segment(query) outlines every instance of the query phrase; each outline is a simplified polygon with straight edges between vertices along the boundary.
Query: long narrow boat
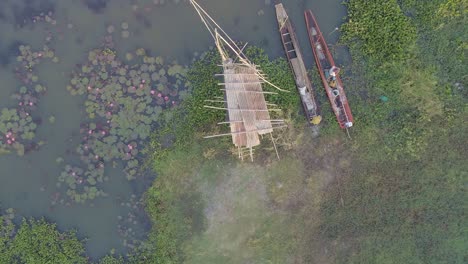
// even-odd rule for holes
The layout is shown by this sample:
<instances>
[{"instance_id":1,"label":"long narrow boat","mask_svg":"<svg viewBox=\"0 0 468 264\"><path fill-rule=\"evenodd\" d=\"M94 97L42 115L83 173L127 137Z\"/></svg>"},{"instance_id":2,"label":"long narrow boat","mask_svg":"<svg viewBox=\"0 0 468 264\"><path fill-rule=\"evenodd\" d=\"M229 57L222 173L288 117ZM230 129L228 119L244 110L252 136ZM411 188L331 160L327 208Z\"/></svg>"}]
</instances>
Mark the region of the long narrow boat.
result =
<instances>
[{"instance_id":1,"label":"long narrow boat","mask_svg":"<svg viewBox=\"0 0 468 264\"><path fill-rule=\"evenodd\" d=\"M291 68L294 74L296 86L298 90L305 113L310 124L317 125L321 122L321 118L316 100L315 101L313 86L307 74L307 71L303 61L302 55L293 27L285 10L282 4L275 5L277 18L282 42Z\"/></svg>"},{"instance_id":2,"label":"long narrow boat","mask_svg":"<svg viewBox=\"0 0 468 264\"><path fill-rule=\"evenodd\" d=\"M333 111L341 128L350 128L353 124L353 118L343 86L339 73L339 69L335 64L324 38L321 32L314 16L311 10L307 10L304 12L310 43L315 59L316 64L319 72L328 97L330 101Z\"/></svg>"}]
</instances>

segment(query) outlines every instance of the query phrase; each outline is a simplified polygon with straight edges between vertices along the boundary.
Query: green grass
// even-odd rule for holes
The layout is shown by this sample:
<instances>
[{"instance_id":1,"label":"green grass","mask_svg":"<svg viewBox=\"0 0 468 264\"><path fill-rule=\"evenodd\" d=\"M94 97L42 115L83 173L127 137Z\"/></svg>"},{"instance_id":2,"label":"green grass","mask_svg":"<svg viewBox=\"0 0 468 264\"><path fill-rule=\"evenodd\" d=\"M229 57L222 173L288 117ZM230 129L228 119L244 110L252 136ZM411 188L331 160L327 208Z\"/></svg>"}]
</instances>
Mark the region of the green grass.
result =
<instances>
[{"instance_id":1,"label":"green grass","mask_svg":"<svg viewBox=\"0 0 468 264\"><path fill-rule=\"evenodd\" d=\"M158 167L159 175L155 184L147 193L147 201L151 218L154 222L154 255L144 255L149 259L154 259L155 263L217 263L221 261L225 263L287 263L305 254L305 250L300 246L305 242L306 236L297 237L303 228L304 221L313 218L314 207L307 207L306 214L300 213L294 220L288 215L293 211L303 207L308 199L314 196L312 190L318 190L319 181L312 181L304 186L306 174L301 162L287 155L279 162L274 162L266 169L261 164L239 163L229 159L222 159L218 156L208 160L202 156L207 146L195 144L194 146L183 151L173 151L167 156L168 162Z\"/></svg>"},{"instance_id":2,"label":"green grass","mask_svg":"<svg viewBox=\"0 0 468 264\"><path fill-rule=\"evenodd\" d=\"M260 151L259 159L252 163L239 162L229 153L230 139L202 140L202 134L219 131L212 125L224 119L223 113L209 111L202 107L205 99L219 95L216 90L217 56L213 51L194 64L189 74L193 94L179 110L167 113L167 119L153 135L150 163L159 176L146 194L147 210L153 223L148 242L135 259L137 263L463 263L468 248L464 210L466 198L466 148L461 142L466 142L466 90L454 89L454 80L466 86L466 78L454 75L466 63L463 55L466 45L457 34L466 30L460 24L459 10L454 7L466 0L419 2L415 1L351 0L347 2L349 14L348 21L342 28L342 42L350 48L353 61L347 68L352 75L346 76L348 95L355 119L351 141L337 127L332 114L325 113L324 127L319 138L311 138L309 132L299 125L302 121L296 111L282 114L290 117L295 126L281 134L278 143L282 160L277 162L271 152ZM295 91L293 80L285 59L269 60L262 50L252 47L245 52L281 87ZM289 93L267 98L285 109L299 109L297 94ZM382 102L381 95L389 98L388 102Z\"/></svg>"},{"instance_id":3,"label":"green grass","mask_svg":"<svg viewBox=\"0 0 468 264\"><path fill-rule=\"evenodd\" d=\"M468 249L466 234L467 227L463 220L463 209L467 196L463 183L466 178L466 148L458 145L460 141L466 141L466 96L453 88L453 78L463 84L463 78L453 76L451 69L462 67L463 61L458 57L464 45L456 41L448 45L447 41L460 38L444 25L458 25L460 17L438 17L440 6L452 1L430 1L426 3L415 1L371 1L351 0L348 4L350 20L343 28L345 36L344 42L349 43L354 61L352 79L358 79L347 89L358 89L358 93L350 97L357 125L354 129L351 158L352 166L345 177L330 186L320 206L321 222L318 233L336 249L329 255L339 263L463 263L467 255L463 252ZM404 36L407 40L406 46L386 45L394 40L393 34ZM393 33L387 36L374 28L392 29ZM369 8L369 5L380 5L384 3L384 10ZM387 96L390 100L385 103L378 100L381 95ZM453 54L447 56L447 46L452 46ZM457 35L465 30L455 27ZM384 25L378 22L382 19L389 21ZM412 17L404 18L405 14L412 14ZM385 9L394 10L386 14Z\"/></svg>"}]
</instances>

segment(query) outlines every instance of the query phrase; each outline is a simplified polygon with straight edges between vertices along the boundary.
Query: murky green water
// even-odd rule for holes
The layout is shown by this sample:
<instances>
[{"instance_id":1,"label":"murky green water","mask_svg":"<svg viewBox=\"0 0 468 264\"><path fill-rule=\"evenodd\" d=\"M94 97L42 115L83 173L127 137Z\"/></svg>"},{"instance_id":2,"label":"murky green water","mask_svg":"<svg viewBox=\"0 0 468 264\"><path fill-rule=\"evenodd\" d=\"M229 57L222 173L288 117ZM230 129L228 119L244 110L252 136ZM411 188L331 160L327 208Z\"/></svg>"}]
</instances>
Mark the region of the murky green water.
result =
<instances>
[{"instance_id":1,"label":"murky green water","mask_svg":"<svg viewBox=\"0 0 468 264\"><path fill-rule=\"evenodd\" d=\"M42 217L58 223L60 229L76 228L81 236L89 239L86 243L90 255L97 258L113 248L124 253L123 237L117 233L120 215L125 219L129 212L139 215L133 227L136 239L144 239L144 232L148 227L140 209L127 206L132 194L140 196L156 175L145 175L136 181L128 182L120 167L106 169L106 174L109 178L104 187L109 196L83 205L51 205L51 200L58 191L56 187L57 178L63 168L63 164L57 164L56 159L61 157L69 162L79 163L75 150L80 142L80 125L86 118L82 97L70 95L65 86L70 83L70 74L77 65L84 62L90 49L99 47L109 25L115 25L115 37L118 56L123 58L125 53L143 47L154 56L161 56L170 61L175 60L182 64L189 64L195 53L203 51L212 45L212 40L199 18L187 1L162 1L124 0L86 0L81 1L63 0L46 0L26 1L9 0L0 2L0 108L16 106L10 97L22 84L14 75L19 44L28 44L34 49L41 49L48 36L52 36L50 43L60 61L56 63L44 62L37 69L37 74L41 82L48 87L47 93L41 97L33 116L42 120L36 131L37 139L43 141L44 145L22 157L12 154L0 155L0 202L2 208L13 207L18 215L28 217ZM198 1L233 38L264 47L272 57L284 56L278 33L273 1L263 0L201 0ZM306 1L291 0L283 1L298 33L306 63L310 68L313 60L305 29L303 9L312 8L329 43L334 43L339 34L332 31L341 24L345 11L339 0L312 0ZM50 12L57 23L33 22L31 17ZM127 39L121 37L121 22L128 22L130 35ZM50 116L56 117L53 124L48 121Z\"/></svg>"}]
</instances>

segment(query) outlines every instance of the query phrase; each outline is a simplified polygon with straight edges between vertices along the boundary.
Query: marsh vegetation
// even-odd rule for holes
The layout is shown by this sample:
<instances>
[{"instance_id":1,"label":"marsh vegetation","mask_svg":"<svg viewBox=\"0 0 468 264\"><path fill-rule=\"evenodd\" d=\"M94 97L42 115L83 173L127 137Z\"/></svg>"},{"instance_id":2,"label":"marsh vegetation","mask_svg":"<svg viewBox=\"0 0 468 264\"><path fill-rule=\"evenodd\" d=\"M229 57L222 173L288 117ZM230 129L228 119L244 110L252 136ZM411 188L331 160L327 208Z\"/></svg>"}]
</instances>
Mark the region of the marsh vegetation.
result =
<instances>
[{"instance_id":1,"label":"marsh vegetation","mask_svg":"<svg viewBox=\"0 0 468 264\"><path fill-rule=\"evenodd\" d=\"M42 127L65 124L59 110L45 114L36 110L42 99L46 101L52 87L40 74L41 65L67 67L63 89L76 98L83 115L73 128L75 136L66 142L73 147L50 159L59 169L51 181L53 188L47 202L49 209L92 207L103 208L101 201L110 199L124 210L112 222L126 250L113 249L103 257L90 259L84 245L90 241L79 230L66 231L48 218L31 218L4 206L0 219L0 263L7 263L127 263L463 263L466 259L467 243L464 216L466 195L467 149L464 144L468 130L467 119L466 0L398 1L382 1L349 0L346 4L348 15L340 30L340 40L335 47L348 47L352 60L341 65L347 94L355 119L350 139L340 130L317 82L324 120L318 138L313 136L302 115L292 75L285 58L267 54L265 45L249 45L245 52L252 61L260 66L272 82L291 92L268 96L267 100L284 110L274 117L286 119L289 127L274 133L281 159L277 159L272 144L267 140L255 151L255 162L242 162L237 159L229 137L206 140L202 136L228 129L215 124L225 120L225 113L204 108L205 100L223 95L218 85L219 58L215 50L189 55L191 62L183 65L140 47L124 49L118 45L120 41L133 39L138 33L127 20L106 25L100 44L88 47L71 63L61 57L56 44L61 32L49 30L42 48L19 44L14 70L19 86L11 94L14 102L0 112L0 154L26 157L49 146L43 134L37 133ZM116 195L111 184L121 178L134 184L148 180L148 171L158 175L143 187L144 195ZM144 7L165 6L166 1L130 1L138 23L149 26ZM95 16L104 13L110 3L106 1L84 1ZM60 20L51 13L39 13L34 19L51 27ZM143 221L145 212L151 225L144 237L137 235L145 226ZM310 72L313 80L319 80L313 64ZM66 27L71 31L74 27L70 22ZM236 25L242 22L233 18Z\"/></svg>"}]
</instances>

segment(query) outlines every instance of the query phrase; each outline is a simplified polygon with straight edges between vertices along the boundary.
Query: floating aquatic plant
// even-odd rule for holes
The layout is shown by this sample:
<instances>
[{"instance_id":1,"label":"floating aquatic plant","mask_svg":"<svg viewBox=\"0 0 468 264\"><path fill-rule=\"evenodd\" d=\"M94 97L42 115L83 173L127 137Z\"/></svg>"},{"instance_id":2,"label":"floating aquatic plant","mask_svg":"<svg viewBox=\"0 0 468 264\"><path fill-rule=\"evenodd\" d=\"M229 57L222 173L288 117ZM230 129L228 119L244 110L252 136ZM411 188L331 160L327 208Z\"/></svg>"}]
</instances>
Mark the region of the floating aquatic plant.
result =
<instances>
[{"instance_id":1,"label":"floating aquatic plant","mask_svg":"<svg viewBox=\"0 0 468 264\"><path fill-rule=\"evenodd\" d=\"M25 155L26 146L30 146L34 143L31 142L35 135L34 132L36 128L36 125L33 121L30 115L26 113L22 114L22 112L19 113L17 109L9 109L5 108L1 110L0 117L0 152L4 152L7 153L14 149L19 156Z\"/></svg>"},{"instance_id":2,"label":"floating aquatic plant","mask_svg":"<svg viewBox=\"0 0 468 264\"><path fill-rule=\"evenodd\" d=\"M143 243L140 239L137 239L137 232L142 230L138 230L141 226L139 222L144 214L143 203L141 199L137 199L136 195L132 194L129 200L125 201L121 201L120 205L130 211L125 215L121 215L117 217L118 223L117 230L122 239L122 242L125 247L132 248L139 246Z\"/></svg>"},{"instance_id":3,"label":"floating aquatic plant","mask_svg":"<svg viewBox=\"0 0 468 264\"><path fill-rule=\"evenodd\" d=\"M33 51L29 46L21 45L19 48L20 54L17 58L17 65L15 69L15 76L24 84L19 87L18 91L11 96L16 102L16 108L5 108L1 110L0 119L0 153L7 153L13 150L20 156L24 155L26 151L31 150L40 145L39 142L34 142L35 132L37 125L31 115L36 110L40 95L46 94L46 87L38 83L38 76L34 74L34 67L38 65L44 58L50 58L54 56L54 52L46 46L40 51Z\"/></svg>"},{"instance_id":4,"label":"floating aquatic plant","mask_svg":"<svg viewBox=\"0 0 468 264\"><path fill-rule=\"evenodd\" d=\"M140 162L139 153L149 137L152 129L156 125L159 116L163 109L177 104L179 91L184 85L186 68L174 62L163 65L164 60L160 57L152 57L142 48L125 55L127 61L132 61L131 64L120 60L112 48L111 37L106 37L106 42L102 48L91 50L88 55L88 60L77 68L73 73L67 89L72 95L82 95L86 97L84 105L89 120L81 125L80 132L82 136L82 140L76 151L84 165L82 174L85 179L79 183L70 176L70 168L66 167L64 171L59 178L59 187L65 184L66 192L70 199L76 202L81 202L95 198L104 193L101 188L101 183L106 180L104 176L105 163L119 161L124 161L124 172L129 180L136 178ZM127 29L128 25L122 24L122 28ZM91 190L94 194L90 195Z\"/></svg>"},{"instance_id":5,"label":"floating aquatic plant","mask_svg":"<svg viewBox=\"0 0 468 264\"><path fill-rule=\"evenodd\" d=\"M5 238L13 237L17 230L16 230L13 222L16 216L15 213L16 213L14 209L12 208L8 208L2 213L0 210L0 219L3 220L1 224L3 228L1 229L0 230L0 234L3 238L7 237Z\"/></svg>"}]
</instances>

